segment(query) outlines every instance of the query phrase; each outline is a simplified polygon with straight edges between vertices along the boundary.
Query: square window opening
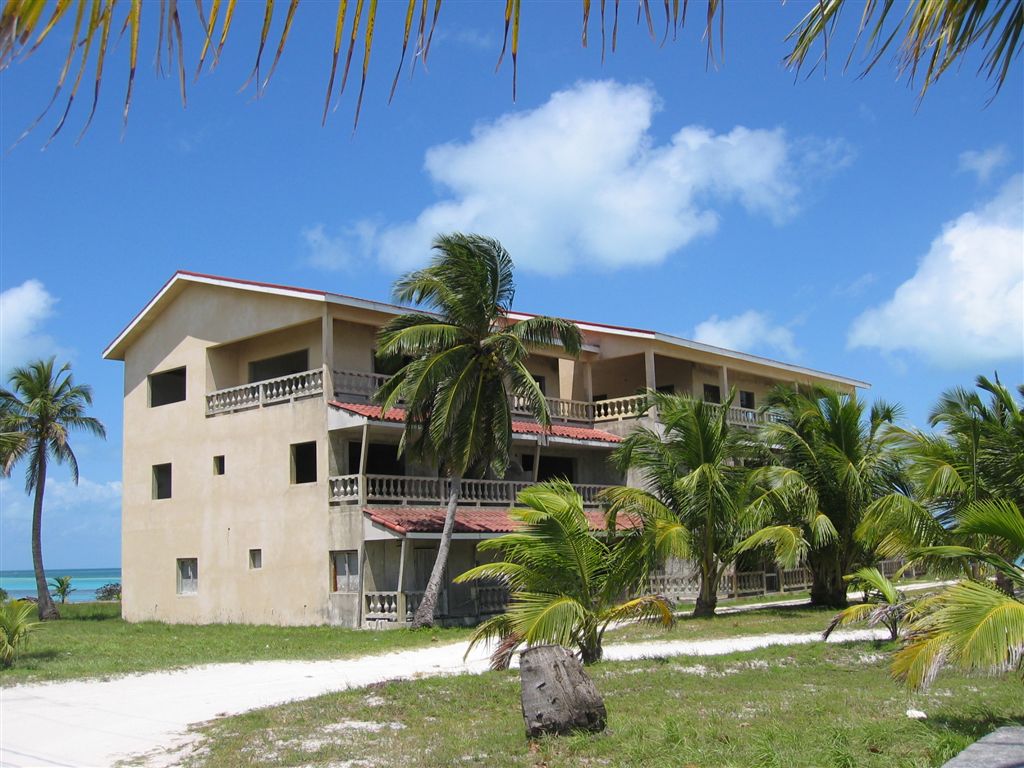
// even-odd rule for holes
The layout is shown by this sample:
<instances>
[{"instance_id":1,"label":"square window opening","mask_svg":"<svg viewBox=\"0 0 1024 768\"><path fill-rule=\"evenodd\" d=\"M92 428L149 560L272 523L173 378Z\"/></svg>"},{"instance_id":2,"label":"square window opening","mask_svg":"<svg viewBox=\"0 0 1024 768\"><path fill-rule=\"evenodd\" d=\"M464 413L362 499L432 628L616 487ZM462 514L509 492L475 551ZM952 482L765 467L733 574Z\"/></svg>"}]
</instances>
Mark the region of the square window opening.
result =
<instances>
[{"instance_id":1,"label":"square window opening","mask_svg":"<svg viewBox=\"0 0 1024 768\"><path fill-rule=\"evenodd\" d=\"M317 461L316 442L311 442L291 444L291 484L317 483Z\"/></svg>"},{"instance_id":2,"label":"square window opening","mask_svg":"<svg viewBox=\"0 0 1024 768\"><path fill-rule=\"evenodd\" d=\"M309 349L303 349L297 351L261 360L251 361L248 365L249 383L253 383L309 371Z\"/></svg>"},{"instance_id":3,"label":"square window opening","mask_svg":"<svg viewBox=\"0 0 1024 768\"><path fill-rule=\"evenodd\" d=\"M331 564L331 572L332 592L360 592L358 551L354 550L345 551L334 551L330 552Z\"/></svg>"},{"instance_id":4,"label":"square window opening","mask_svg":"<svg viewBox=\"0 0 1024 768\"><path fill-rule=\"evenodd\" d=\"M152 495L153 499L169 499L172 495L172 465L169 463L152 466Z\"/></svg>"},{"instance_id":5,"label":"square window opening","mask_svg":"<svg viewBox=\"0 0 1024 768\"><path fill-rule=\"evenodd\" d=\"M176 560L177 582L177 594L182 595L189 595L198 593L198 562L197 558L180 558Z\"/></svg>"},{"instance_id":6,"label":"square window opening","mask_svg":"<svg viewBox=\"0 0 1024 768\"><path fill-rule=\"evenodd\" d=\"M253 570L262 569L262 550L258 548L249 550L249 568Z\"/></svg>"},{"instance_id":7,"label":"square window opening","mask_svg":"<svg viewBox=\"0 0 1024 768\"><path fill-rule=\"evenodd\" d=\"M719 385L709 384L703 384L703 400L707 402L719 404L721 401L721 391Z\"/></svg>"},{"instance_id":8,"label":"square window opening","mask_svg":"<svg viewBox=\"0 0 1024 768\"><path fill-rule=\"evenodd\" d=\"M152 374L148 377L149 383L149 389L150 407L156 407L186 400L186 369L183 367L173 370Z\"/></svg>"},{"instance_id":9,"label":"square window opening","mask_svg":"<svg viewBox=\"0 0 1024 768\"><path fill-rule=\"evenodd\" d=\"M755 401L755 396L753 392L741 390L739 394L740 407L752 410L756 408Z\"/></svg>"},{"instance_id":10,"label":"square window opening","mask_svg":"<svg viewBox=\"0 0 1024 768\"><path fill-rule=\"evenodd\" d=\"M225 459L224 455L217 455L213 457L213 469L214 475L225 475Z\"/></svg>"}]
</instances>

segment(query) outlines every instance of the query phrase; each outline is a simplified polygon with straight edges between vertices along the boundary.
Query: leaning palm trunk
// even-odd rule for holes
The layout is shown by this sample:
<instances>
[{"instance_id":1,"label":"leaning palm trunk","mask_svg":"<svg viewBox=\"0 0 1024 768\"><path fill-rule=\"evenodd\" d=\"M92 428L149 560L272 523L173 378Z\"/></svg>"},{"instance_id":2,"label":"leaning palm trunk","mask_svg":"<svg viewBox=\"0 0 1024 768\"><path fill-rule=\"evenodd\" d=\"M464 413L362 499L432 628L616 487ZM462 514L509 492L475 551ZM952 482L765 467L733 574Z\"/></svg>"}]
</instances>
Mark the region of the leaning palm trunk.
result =
<instances>
[{"instance_id":1,"label":"leaning palm trunk","mask_svg":"<svg viewBox=\"0 0 1024 768\"><path fill-rule=\"evenodd\" d=\"M412 628L421 628L433 625L443 577L447 563L453 531L455 518L461 487L461 475L456 473L450 478L450 490L445 520L439 544L437 556L422 599L416 611L412 624Z\"/></svg>"},{"instance_id":2,"label":"leaning palm trunk","mask_svg":"<svg viewBox=\"0 0 1024 768\"><path fill-rule=\"evenodd\" d=\"M36 582L38 603L37 607L40 620L60 619L59 612L51 598L47 582L42 558L41 539L41 527L43 500L47 471L44 445L40 449L39 454L41 458L39 463L34 496L32 531L32 552L34 573Z\"/></svg>"}]
</instances>

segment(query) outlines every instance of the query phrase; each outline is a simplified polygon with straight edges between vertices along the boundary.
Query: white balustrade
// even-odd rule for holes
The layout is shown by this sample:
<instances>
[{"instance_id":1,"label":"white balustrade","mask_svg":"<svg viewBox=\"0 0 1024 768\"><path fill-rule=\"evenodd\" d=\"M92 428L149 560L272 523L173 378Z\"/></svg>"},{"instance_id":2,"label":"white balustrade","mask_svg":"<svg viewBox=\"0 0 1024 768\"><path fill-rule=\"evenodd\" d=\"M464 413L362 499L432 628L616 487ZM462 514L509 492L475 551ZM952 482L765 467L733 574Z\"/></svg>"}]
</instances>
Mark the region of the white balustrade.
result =
<instances>
[{"instance_id":1,"label":"white balustrade","mask_svg":"<svg viewBox=\"0 0 1024 768\"><path fill-rule=\"evenodd\" d=\"M344 501L357 500L359 495L359 474L352 474L350 475L336 476L329 478L330 492L330 499L333 501Z\"/></svg>"},{"instance_id":2,"label":"white balustrade","mask_svg":"<svg viewBox=\"0 0 1024 768\"><path fill-rule=\"evenodd\" d=\"M647 395L633 395L633 396L614 398L593 402L593 421L614 421L642 417L647 411Z\"/></svg>"},{"instance_id":3,"label":"white balustrade","mask_svg":"<svg viewBox=\"0 0 1024 768\"><path fill-rule=\"evenodd\" d=\"M590 422L594 421L593 404L585 401L549 397L545 397L549 417L552 421L575 422ZM511 400L511 409L513 414L534 417L534 411L528 399L522 395L512 395Z\"/></svg>"},{"instance_id":4,"label":"white balustrade","mask_svg":"<svg viewBox=\"0 0 1024 768\"><path fill-rule=\"evenodd\" d=\"M392 378L388 375L375 373L343 370L342 371L334 370L333 375L333 381L335 396L355 396L369 400L383 384Z\"/></svg>"},{"instance_id":5,"label":"white balustrade","mask_svg":"<svg viewBox=\"0 0 1024 768\"><path fill-rule=\"evenodd\" d=\"M232 412L319 395L323 393L324 369L314 369L304 372L216 391L206 396L206 411L208 416Z\"/></svg>"},{"instance_id":6,"label":"white balustrade","mask_svg":"<svg viewBox=\"0 0 1024 768\"><path fill-rule=\"evenodd\" d=\"M365 499L366 503L403 505L446 504L450 491L450 481L446 478L411 476L368 474L365 478ZM529 481L463 479L460 487L459 506L510 506L514 504L520 492L534 484ZM353 474L329 477L330 501L353 502L359 500L361 476ZM599 493L612 486L595 484L581 484L573 486L581 496L586 507L599 505Z\"/></svg>"}]
</instances>

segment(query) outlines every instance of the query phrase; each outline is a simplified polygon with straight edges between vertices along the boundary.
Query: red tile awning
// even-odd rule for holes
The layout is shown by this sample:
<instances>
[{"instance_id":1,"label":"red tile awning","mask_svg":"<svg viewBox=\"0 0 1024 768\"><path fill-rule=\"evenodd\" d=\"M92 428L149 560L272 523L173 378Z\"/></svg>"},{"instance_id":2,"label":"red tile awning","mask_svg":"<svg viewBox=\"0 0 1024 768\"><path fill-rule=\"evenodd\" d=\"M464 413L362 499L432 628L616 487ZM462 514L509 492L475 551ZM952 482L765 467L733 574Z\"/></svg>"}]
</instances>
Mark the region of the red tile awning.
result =
<instances>
[{"instance_id":1,"label":"red tile awning","mask_svg":"<svg viewBox=\"0 0 1024 768\"><path fill-rule=\"evenodd\" d=\"M602 430L557 424L553 424L546 429L536 422L513 420L512 425L513 432L519 434L545 434L551 436L577 440L616 443L622 442L620 437ZM405 421L405 410L401 408L390 408L383 414L380 406L360 403L346 403L332 400L328 403L334 407L375 420L401 422Z\"/></svg>"},{"instance_id":2,"label":"red tile awning","mask_svg":"<svg viewBox=\"0 0 1024 768\"><path fill-rule=\"evenodd\" d=\"M370 520L402 535L410 533L441 533L446 513L445 508L428 508L408 507L386 508L366 507L364 513ZM508 510L496 508L457 509L454 527L454 533L500 534L513 532L523 525L509 516ZM602 531L606 529L604 513L594 510L585 510L591 530ZM639 521L629 516L619 516L617 523L618 529L631 529L639 526Z\"/></svg>"}]
</instances>

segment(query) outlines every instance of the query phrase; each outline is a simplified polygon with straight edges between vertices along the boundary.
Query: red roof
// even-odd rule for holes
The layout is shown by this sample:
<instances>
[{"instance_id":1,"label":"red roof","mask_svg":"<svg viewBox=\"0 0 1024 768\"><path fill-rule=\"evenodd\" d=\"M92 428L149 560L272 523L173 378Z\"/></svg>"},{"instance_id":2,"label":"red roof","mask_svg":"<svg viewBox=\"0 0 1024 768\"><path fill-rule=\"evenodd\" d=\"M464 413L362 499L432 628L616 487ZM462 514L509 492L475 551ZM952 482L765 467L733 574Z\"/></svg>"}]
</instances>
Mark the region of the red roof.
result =
<instances>
[{"instance_id":1,"label":"red roof","mask_svg":"<svg viewBox=\"0 0 1024 768\"><path fill-rule=\"evenodd\" d=\"M441 533L446 513L445 508L418 508L414 507L386 508L364 507L364 514L374 522L400 534L415 533ZM509 516L509 511L502 508L463 508L456 511L454 533L508 533L517 530L522 524ZM605 518L602 512L594 510L585 510L592 531L605 530ZM621 529L631 529L639 525L638 521L628 516L618 516L617 527Z\"/></svg>"},{"instance_id":2,"label":"red roof","mask_svg":"<svg viewBox=\"0 0 1024 768\"><path fill-rule=\"evenodd\" d=\"M622 442L620 437L602 430L557 424L552 424L547 430L536 422L513 420L512 425L513 432L521 434L547 434L552 436L578 440L589 440L602 442L615 443ZM353 403L347 403L331 400L330 405L371 419L398 422L403 422L405 418L405 410L400 408L391 408L382 415L381 407L376 405Z\"/></svg>"}]
</instances>

